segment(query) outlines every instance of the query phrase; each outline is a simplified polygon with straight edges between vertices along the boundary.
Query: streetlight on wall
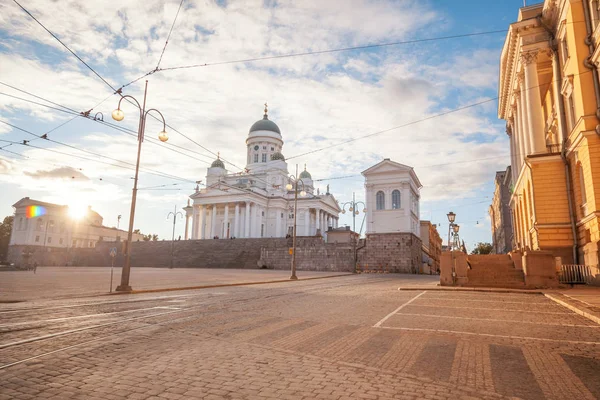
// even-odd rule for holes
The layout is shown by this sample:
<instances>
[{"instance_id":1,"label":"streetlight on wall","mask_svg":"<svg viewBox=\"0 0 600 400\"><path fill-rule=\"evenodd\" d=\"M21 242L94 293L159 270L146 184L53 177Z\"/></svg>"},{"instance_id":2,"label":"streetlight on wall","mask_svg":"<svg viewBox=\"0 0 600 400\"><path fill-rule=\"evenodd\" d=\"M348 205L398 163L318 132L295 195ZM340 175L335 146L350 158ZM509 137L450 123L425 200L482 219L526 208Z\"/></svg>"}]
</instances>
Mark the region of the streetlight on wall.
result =
<instances>
[{"instance_id":1,"label":"streetlight on wall","mask_svg":"<svg viewBox=\"0 0 600 400\"><path fill-rule=\"evenodd\" d=\"M451 231L454 224L455 218L456 218L456 214L451 211L447 214L447 217L449 222L448 241L448 247L451 251L452 248L451 237Z\"/></svg>"},{"instance_id":2,"label":"streetlight on wall","mask_svg":"<svg viewBox=\"0 0 600 400\"><path fill-rule=\"evenodd\" d=\"M177 215L180 215L182 219L183 218L183 213L177 211L177 206L175 206L173 212L169 212L167 216L168 220L172 214L173 218L173 222L172 239L171 252L170 269L174 268L173 267L174 247L174 237L175 233L176 219Z\"/></svg>"},{"instance_id":3,"label":"streetlight on wall","mask_svg":"<svg viewBox=\"0 0 600 400\"><path fill-rule=\"evenodd\" d=\"M289 191L293 189L294 191L294 213L293 236L292 261L291 266L291 273L290 280L297 280L296 271L296 246L297 214L298 185L300 182L302 186L302 189L300 193L301 197L305 197L306 193L302 179L297 178L298 174L298 166L296 163L296 175L290 175L286 188Z\"/></svg>"},{"instance_id":4,"label":"streetlight on wall","mask_svg":"<svg viewBox=\"0 0 600 400\"><path fill-rule=\"evenodd\" d=\"M359 215L358 206L362 204L363 208L363 213L366 213L366 204L360 201L358 202L355 201L355 194L353 191L353 197L352 201L341 204L342 208L342 214L346 213L345 206L349 205L348 212L352 212L353 226L353 232L356 233L355 224L356 215ZM353 252L353 263L354 261L353 269L356 273L357 256L356 251L356 240L353 233L352 238Z\"/></svg>"},{"instance_id":5,"label":"streetlight on wall","mask_svg":"<svg viewBox=\"0 0 600 400\"><path fill-rule=\"evenodd\" d=\"M116 291L128 292L132 290L129 284L130 270L130 258L134 219L137 194L137 187L139 171L141 148L144 137L145 126L148 113L154 111L160 115L163 123L163 130L157 135L160 141L165 143L168 139L168 135L166 132L166 123L164 117L161 112L155 109L145 109L147 92L148 81L146 80L143 103L142 105L133 97L129 95L122 96L119 101L117 109L112 112L112 118L117 121L122 121L125 117L124 112L119 108L123 99L128 98L134 101L139 110L138 143L137 157L131 206L126 251L126 259L121 276L121 283L116 289Z\"/></svg>"}]
</instances>

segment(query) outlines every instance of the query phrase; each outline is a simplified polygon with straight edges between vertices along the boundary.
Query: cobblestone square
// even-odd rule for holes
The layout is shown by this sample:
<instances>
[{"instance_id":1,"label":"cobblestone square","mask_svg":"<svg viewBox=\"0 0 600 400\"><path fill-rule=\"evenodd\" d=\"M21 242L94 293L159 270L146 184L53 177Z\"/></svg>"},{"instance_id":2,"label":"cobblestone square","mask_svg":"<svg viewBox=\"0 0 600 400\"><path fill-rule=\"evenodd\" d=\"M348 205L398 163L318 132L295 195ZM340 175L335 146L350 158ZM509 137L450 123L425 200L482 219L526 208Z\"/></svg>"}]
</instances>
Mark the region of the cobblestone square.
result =
<instances>
[{"instance_id":1,"label":"cobblestone square","mask_svg":"<svg viewBox=\"0 0 600 400\"><path fill-rule=\"evenodd\" d=\"M415 276L390 274L345 276L305 281L144 294L30 301L0 305L0 399L80 398L85 399L225 399L229 398L350 399L483 399L506 398L541 399L592 399L600 397L600 326L540 294L463 292L451 292L432 289L398 290L400 286L422 285L430 281Z\"/></svg>"}]
</instances>

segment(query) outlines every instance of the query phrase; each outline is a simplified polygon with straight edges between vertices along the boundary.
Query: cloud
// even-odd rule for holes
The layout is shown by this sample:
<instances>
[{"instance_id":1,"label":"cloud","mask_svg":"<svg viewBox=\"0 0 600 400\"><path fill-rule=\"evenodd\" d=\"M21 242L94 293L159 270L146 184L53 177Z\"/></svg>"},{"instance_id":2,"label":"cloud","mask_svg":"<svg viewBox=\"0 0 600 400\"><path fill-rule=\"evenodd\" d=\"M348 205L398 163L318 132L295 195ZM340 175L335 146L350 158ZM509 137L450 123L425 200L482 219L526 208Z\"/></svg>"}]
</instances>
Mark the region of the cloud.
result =
<instances>
[{"instance_id":1,"label":"cloud","mask_svg":"<svg viewBox=\"0 0 600 400\"><path fill-rule=\"evenodd\" d=\"M55 169L47 170L38 170L34 172L29 172L25 171L24 174L35 179L74 179L87 181L91 179L78 170L71 167L60 167Z\"/></svg>"},{"instance_id":2,"label":"cloud","mask_svg":"<svg viewBox=\"0 0 600 400\"><path fill-rule=\"evenodd\" d=\"M13 161L12 161L8 159L0 158L0 174L9 174L13 168Z\"/></svg>"},{"instance_id":3,"label":"cloud","mask_svg":"<svg viewBox=\"0 0 600 400\"><path fill-rule=\"evenodd\" d=\"M465 197L480 191L509 160L507 138L492 112L483 105L429 120L432 115L482 100L496 83L497 51L483 50L448 55L430 43L422 46L397 46L362 52L354 51L158 72L149 75L147 106L161 110L168 124L189 137L190 141L168 127L170 138L166 145L153 141L163 125L148 117L141 155L140 187L181 182L149 173L153 171L194 181L205 178L207 164L217 157L205 149L221 153L230 172L237 172L246 165L245 141L250 125L262 117L262 103L269 101L269 117L281 127L290 172L305 163L315 179L356 174L386 157L413 166L424 185L421 199L429 201ZM281 1L242 0L223 3L186 0L161 63L162 67L224 61L393 41L432 35L444 29L446 17L428 2L412 0ZM108 8L101 2L60 1L49 8L44 0L30 0L26 7L114 86L119 86L155 68L180 1L128 0ZM128 203L137 151L136 137L80 118L50 134L54 139L123 161L112 161L46 142L46 150L26 148L28 159L3 172L1 181L57 199L86 190L82 199L108 214ZM0 75L4 81L79 111L87 110L107 97L112 91L13 4L0 5ZM0 112L3 118L40 134L68 120L71 116L0 95ZM139 213L150 210L143 223L151 224L155 209L167 203L182 204L195 185L182 182L181 191L140 192ZM364 191L362 177L326 182L340 201ZM124 101L121 105L126 117L118 126L138 131L138 110ZM114 95L96 108L108 120L119 99ZM144 79L124 89L141 101L144 93ZM7 130L0 124L0 133L20 142L25 134ZM337 146L341 142L382 131L386 132ZM56 154L51 151L76 154L88 160ZM73 184L73 171L85 177ZM389 129L423 119L419 124ZM289 158L326 147L303 157ZM154 227L140 227L147 231L155 231ZM18 95L3 86L2 91Z\"/></svg>"}]
</instances>

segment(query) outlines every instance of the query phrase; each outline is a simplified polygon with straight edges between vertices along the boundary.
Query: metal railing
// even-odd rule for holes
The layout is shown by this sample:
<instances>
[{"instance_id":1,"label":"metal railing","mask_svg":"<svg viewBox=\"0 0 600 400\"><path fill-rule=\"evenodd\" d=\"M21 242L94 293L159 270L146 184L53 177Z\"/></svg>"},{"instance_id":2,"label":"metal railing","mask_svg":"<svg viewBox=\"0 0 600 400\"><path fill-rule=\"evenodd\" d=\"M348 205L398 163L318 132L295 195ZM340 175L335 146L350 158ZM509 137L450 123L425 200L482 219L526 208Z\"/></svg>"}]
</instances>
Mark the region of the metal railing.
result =
<instances>
[{"instance_id":1,"label":"metal railing","mask_svg":"<svg viewBox=\"0 0 600 400\"><path fill-rule=\"evenodd\" d=\"M599 272L598 267L586 265L561 265L561 268L558 274L559 280L560 283L569 284L589 284L593 283L596 278Z\"/></svg>"}]
</instances>

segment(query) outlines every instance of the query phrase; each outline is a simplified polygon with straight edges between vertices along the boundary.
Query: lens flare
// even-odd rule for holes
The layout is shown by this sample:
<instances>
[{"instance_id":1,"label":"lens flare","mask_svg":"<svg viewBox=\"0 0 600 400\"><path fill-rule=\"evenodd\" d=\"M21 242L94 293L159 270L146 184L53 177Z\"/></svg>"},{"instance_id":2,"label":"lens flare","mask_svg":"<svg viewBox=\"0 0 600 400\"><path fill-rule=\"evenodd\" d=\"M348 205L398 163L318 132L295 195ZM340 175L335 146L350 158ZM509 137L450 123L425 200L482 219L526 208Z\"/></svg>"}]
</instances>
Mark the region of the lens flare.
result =
<instances>
[{"instance_id":1,"label":"lens flare","mask_svg":"<svg viewBox=\"0 0 600 400\"><path fill-rule=\"evenodd\" d=\"M33 205L31 206L27 206L26 209L26 218L33 218L42 216L46 214L46 210L45 207L37 205Z\"/></svg>"}]
</instances>

